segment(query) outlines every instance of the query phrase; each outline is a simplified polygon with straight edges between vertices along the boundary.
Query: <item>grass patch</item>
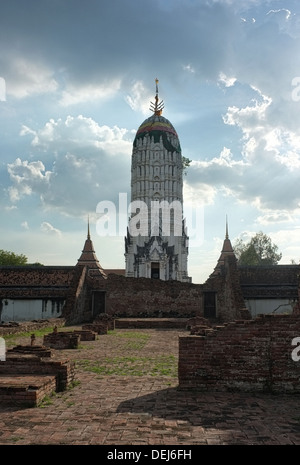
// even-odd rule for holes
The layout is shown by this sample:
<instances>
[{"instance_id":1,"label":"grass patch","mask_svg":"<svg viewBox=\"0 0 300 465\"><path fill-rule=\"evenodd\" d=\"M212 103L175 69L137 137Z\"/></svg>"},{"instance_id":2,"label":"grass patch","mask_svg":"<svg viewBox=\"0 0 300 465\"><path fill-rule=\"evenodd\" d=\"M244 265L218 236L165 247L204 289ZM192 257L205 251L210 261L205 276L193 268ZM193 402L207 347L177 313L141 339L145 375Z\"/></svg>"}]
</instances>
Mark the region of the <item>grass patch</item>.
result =
<instances>
[{"instance_id":1,"label":"grass patch","mask_svg":"<svg viewBox=\"0 0 300 465\"><path fill-rule=\"evenodd\" d=\"M44 408L49 406L53 404L53 399L56 395L56 392L52 392L50 395L46 395L43 399L38 405L39 408Z\"/></svg>"},{"instance_id":2,"label":"grass patch","mask_svg":"<svg viewBox=\"0 0 300 465\"><path fill-rule=\"evenodd\" d=\"M12 436L11 439L12 442L15 443L19 441L25 439L22 437Z\"/></svg>"},{"instance_id":3,"label":"grass patch","mask_svg":"<svg viewBox=\"0 0 300 465\"><path fill-rule=\"evenodd\" d=\"M78 363L84 370L107 376L113 375L124 376L165 376L174 378L177 377L177 361L173 355L162 355L154 357L146 357L130 356L106 358L102 361L81 360Z\"/></svg>"},{"instance_id":4,"label":"grass patch","mask_svg":"<svg viewBox=\"0 0 300 465\"><path fill-rule=\"evenodd\" d=\"M125 340L124 349L133 350L139 350L143 348L149 340L150 336L151 335L143 333L135 332L121 332L109 331L108 334L115 337Z\"/></svg>"},{"instance_id":5,"label":"grass patch","mask_svg":"<svg viewBox=\"0 0 300 465\"><path fill-rule=\"evenodd\" d=\"M3 335L2 337L5 339L7 347L11 347L12 346L17 345L17 340L20 338L28 338L28 344L30 344L30 339L32 334L34 334L36 338L41 337L52 332L53 331L53 327L48 327L44 328L40 328L42 329L26 332L22 332L13 334Z\"/></svg>"},{"instance_id":6,"label":"grass patch","mask_svg":"<svg viewBox=\"0 0 300 465\"><path fill-rule=\"evenodd\" d=\"M64 391L58 393L54 391L49 395L46 395L38 405L39 408L45 408L52 405L55 398L63 398L66 394L70 395L70 391L76 387L77 386L81 384L79 380L73 380L67 387ZM72 407L75 403L75 402L71 400L66 400L67 406L68 407Z\"/></svg>"}]
</instances>

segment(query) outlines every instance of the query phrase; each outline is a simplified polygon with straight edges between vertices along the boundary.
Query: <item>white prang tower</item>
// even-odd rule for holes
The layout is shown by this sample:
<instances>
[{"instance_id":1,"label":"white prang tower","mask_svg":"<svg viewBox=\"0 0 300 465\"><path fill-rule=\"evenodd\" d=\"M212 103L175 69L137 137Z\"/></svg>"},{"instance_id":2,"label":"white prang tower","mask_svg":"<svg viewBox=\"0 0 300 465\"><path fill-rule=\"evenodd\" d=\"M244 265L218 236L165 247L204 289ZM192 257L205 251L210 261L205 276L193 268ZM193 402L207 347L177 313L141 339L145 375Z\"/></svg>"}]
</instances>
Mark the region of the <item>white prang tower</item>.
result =
<instances>
[{"instance_id":1,"label":"white prang tower","mask_svg":"<svg viewBox=\"0 0 300 465\"><path fill-rule=\"evenodd\" d=\"M155 103L151 103L152 116L147 119L140 125L133 143L131 171L131 215L125 239L126 276L138 278L154 278L164 280L177 280L183 282L191 282L187 270L188 248L188 240L183 213L183 163L179 138L172 124L161 115L164 107L163 101L159 101L158 94L158 80L156 79L156 88Z\"/></svg>"}]
</instances>

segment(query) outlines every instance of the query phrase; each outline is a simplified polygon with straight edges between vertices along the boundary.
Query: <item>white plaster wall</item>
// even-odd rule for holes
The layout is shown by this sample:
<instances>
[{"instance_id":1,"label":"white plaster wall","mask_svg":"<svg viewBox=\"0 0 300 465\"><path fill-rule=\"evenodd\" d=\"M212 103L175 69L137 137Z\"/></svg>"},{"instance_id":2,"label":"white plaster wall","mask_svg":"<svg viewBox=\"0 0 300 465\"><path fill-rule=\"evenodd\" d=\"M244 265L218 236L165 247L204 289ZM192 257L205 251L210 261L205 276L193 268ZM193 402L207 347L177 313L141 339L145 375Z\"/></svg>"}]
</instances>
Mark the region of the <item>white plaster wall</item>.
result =
<instances>
[{"instance_id":1,"label":"white plaster wall","mask_svg":"<svg viewBox=\"0 0 300 465\"><path fill-rule=\"evenodd\" d=\"M29 321L39 319L43 319L56 318L61 316L62 310L64 304L64 300L40 299L23 299L25 300L19 299L15 300L11 299L2 299L2 311L0 317L0 321L8 322L9 321Z\"/></svg>"},{"instance_id":2,"label":"white plaster wall","mask_svg":"<svg viewBox=\"0 0 300 465\"><path fill-rule=\"evenodd\" d=\"M276 308L275 314L284 313L292 313L293 307L289 299L250 299L245 301L246 306L250 312L253 318L259 314L265 314L272 313Z\"/></svg>"}]
</instances>

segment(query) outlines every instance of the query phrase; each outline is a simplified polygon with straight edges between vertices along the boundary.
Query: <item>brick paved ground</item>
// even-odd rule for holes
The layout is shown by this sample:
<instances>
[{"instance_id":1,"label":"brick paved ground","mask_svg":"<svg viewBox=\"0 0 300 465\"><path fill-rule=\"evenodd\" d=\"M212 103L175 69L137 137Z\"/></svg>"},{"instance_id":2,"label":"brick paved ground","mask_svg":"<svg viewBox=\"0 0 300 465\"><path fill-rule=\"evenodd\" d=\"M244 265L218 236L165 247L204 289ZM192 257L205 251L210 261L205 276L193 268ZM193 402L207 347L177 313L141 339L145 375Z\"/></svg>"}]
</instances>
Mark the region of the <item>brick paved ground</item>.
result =
<instances>
[{"instance_id":1,"label":"brick paved ground","mask_svg":"<svg viewBox=\"0 0 300 465\"><path fill-rule=\"evenodd\" d=\"M172 367L176 366L179 331L145 330L117 330L92 342L83 342L78 350L62 351L77 362L77 379L80 383L71 389L56 395L42 407L32 408L0 407L0 444L34 445L167 445L243 445L300 444L300 396L233 393L189 392L177 390L177 378L164 371L163 362ZM113 373L109 375L97 372L99 365ZM131 376L127 372L133 368Z\"/></svg>"}]
</instances>

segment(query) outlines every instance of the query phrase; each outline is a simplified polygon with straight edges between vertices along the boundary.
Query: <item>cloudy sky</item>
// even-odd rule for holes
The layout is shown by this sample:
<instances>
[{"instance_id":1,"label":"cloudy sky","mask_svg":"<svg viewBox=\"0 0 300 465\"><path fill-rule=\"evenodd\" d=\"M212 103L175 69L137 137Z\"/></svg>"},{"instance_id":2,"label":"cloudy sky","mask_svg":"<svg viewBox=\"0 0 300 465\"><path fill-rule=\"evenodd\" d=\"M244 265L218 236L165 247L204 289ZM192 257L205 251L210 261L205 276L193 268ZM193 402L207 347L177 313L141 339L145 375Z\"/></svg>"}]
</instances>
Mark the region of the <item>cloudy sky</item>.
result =
<instances>
[{"instance_id":1,"label":"cloudy sky","mask_svg":"<svg viewBox=\"0 0 300 465\"><path fill-rule=\"evenodd\" d=\"M124 268L124 231L117 221L114 235L103 237L97 233L98 202L111 201L119 209L119 194L127 194L130 202L130 177L132 144L137 127L150 115L149 106L155 95L155 78L159 78L159 94L165 105L163 116L170 120L179 134L183 155L193 160L184 179L184 204L187 212L190 238L189 273L195 283L203 283L212 271L219 256L225 233L225 219L227 214L232 244L238 237L247 240L260 230L269 235L282 253L281 265L300 258L300 2L295 0L102 0L2 0L0 20L0 214L1 249L25 254L30 262L40 262L46 265L74 265L79 257L86 237L88 214L91 221L91 233L98 258L104 268Z\"/></svg>"}]
</instances>

